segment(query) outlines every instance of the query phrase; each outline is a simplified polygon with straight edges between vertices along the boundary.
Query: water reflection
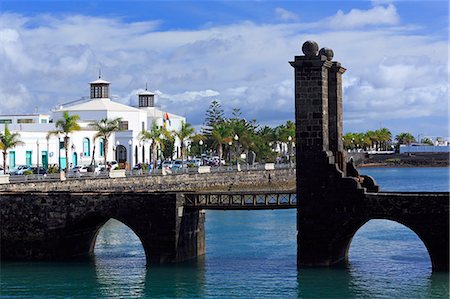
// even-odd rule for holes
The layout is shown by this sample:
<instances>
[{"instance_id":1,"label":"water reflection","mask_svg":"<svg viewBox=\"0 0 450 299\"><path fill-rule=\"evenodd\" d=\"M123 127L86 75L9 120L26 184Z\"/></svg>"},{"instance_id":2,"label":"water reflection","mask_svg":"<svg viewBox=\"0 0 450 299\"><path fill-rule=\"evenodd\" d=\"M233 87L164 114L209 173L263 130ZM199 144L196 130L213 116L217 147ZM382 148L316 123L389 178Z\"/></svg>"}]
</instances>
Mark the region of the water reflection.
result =
<instances>
[{"instance_id":1,"label":"water reflection","mask_svg":"<svg viewBox=\"0 0 450 299\"><path fill-rule=\"evenodd\" d=\"M371 220L362 227L356 234L351 244L349 256L349 271L354 288L360 293L373 297L381 296L388 297L428 297L432 274L431 261L424 245L415 233L406 227L396 222L385 220Z\"/></svg>"},{"instance_id":2,"label":"water reflection","mask_svg":"<svg viewBox=\"0 0 450 299\"><path fill-rule=\"evenodd\" d=\"M117 220L111 219L102 227L97 237L94 250L95 256L94 260L96 275L97 287L102 297L127 298L137 298L144 297L145 291L145 281L147 269L145 253L139 238L135 235L131 229Z\"/></svg>"}]
</instances>

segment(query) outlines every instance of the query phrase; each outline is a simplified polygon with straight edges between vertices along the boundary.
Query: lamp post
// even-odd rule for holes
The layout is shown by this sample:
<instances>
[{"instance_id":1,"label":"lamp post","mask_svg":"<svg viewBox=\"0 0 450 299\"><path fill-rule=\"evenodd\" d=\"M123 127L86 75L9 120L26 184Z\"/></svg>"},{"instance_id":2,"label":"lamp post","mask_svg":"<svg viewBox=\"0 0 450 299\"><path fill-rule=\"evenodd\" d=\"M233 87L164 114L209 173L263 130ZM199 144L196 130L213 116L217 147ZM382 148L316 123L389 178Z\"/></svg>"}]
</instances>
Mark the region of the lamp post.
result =
<instances>
[{"instance_id":1,"label":"lamp post","mask_svg":"<svg viewBox=\"0 0 450 299\"><path fill-rule=\"evenodd\" d=\"M60 140L61 136L61 133L58 133L58 143L57 147L58 155L58 165L59 171L60 173L62 169L61 168L61 150L60 146L61 142Z\"/></svg>"},{"instance_id":2,"label":"lamp post","mask_svg":"<svg viewBox=\"0 0 450 299\"><path fill-rule=\"evenodd\" d=\"M141 163L144 163L145 158L144 153L145 155L145 148L143 148L143 142L141 141L139 141L139 147L142 151L142 159ZM137 160L136 162L138 162Z\"/></svg>"},{"instance_id":3,"label":"lamp post","mask_svg":"<svg viewBox=\"0 0 450 299\"><path fill-rule=\"evenodd\" d=\"M231 167L232 163L232 142L231 139L228 143L229 147L229 164Z\"/></svg>"},{"instance_id":4,"label":"lamp post","mask_svg":"<svg viewBox=\"0 0 450 299\"><path fill-rule=\"evenodd\" d=\"M132 160L132 155L131 151L132 149L131 144L132 146L132 142L131 138L128 142L129 148L129 170L131 170Z\"/></svg>"},{"instance_id":5,"label":"lamp post","mask_svg":"<svg viewBox=\"0 0 450 299\"><path fill-rule=\"evenodd\" d=\"M239 136L236 134L235 133L234 139L236 142L236 162L237 170L239 170L238 152L239 150L239 144L238 139L239 141Z\"/></svg>"},{"instance_id":6,"label":"lamp post","mask_svg":"<svg viewBox=\"0 0 450 299\"><path fill-rule=\"evenodd\" d=\"M202 157L203 152L202 148L203 144L203 140L199 140L200 149L200 153L201 165L203 165L203 155Z\"/></svg>"},{"instance_id":7,"label":"lamp post","mask_svg":"<svg viewBox=\"0 0 450 299\"><path fill-rule=\"evenodd\" d=\"M157 167L154 167L154 166L152 162L154 161L152 161L153 155L153 147L154 147L153 143L153 139L150 139L148 140L150 144L149 155L149 163L152 167L152 170L155 170L153 169Z\"/></svg>"},{"instance_id":8,"label":"lamp post","mask_svg":"<svg viewBox=\"0 0 450 299\"><path fill-rule=\"evenodd\" d=\"M290 136L288 136L288 149L289 163L289 167L291 167L291 156L292 152L291 154L292 150L292 137Z\"/></svg>"},{"instance_id":9,"label":"lamp post","mask_svg":"<svg viewBox=\"0 0 450 299\"><path fill-rule=\"evenodd\" d=\"M113 147L113 155L114 157L112 158L118 162L117 152L117 148L120 144L120 142L118 139Z\"/></svg>"},{"instance_id":10,"label":"lamp post","mask_svg":"<svg viewBox=\"0 0 450 299\"><path fill-rule=\"evenodd\" d=\"M39 176L39 140L36 140L37 150L37 173Z\"/></svg>"}]
</instances>

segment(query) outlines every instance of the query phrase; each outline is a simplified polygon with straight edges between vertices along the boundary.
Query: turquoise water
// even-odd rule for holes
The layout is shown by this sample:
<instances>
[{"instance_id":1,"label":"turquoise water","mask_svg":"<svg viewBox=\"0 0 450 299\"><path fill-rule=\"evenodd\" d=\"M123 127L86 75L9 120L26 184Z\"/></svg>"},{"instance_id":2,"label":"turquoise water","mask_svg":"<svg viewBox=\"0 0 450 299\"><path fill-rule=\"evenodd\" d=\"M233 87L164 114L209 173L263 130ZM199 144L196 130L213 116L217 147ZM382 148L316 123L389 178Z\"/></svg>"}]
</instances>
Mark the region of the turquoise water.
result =
<instances>
[{"instance_id":1,"label":"turquoise water","mask_svg":"<svg viewBox=\"0 0 450 299\"><path fill-rule=\"evenodd\" d=\"M1 266L1 298L153 298L157 297L172 298L178 297L187 298L449 298L449 275L445 273L432 274L429 256L423 244L413 232L401 225L391 221L371 220L356 233L350 248L350 264L348 268L332 268L296 269L296 210L278 210L273 211L207 211L206 232L207 254L196 261L181 264L146 268L144 252L139 240L126 226L112 219L100 230L95 249L95 260L91 263L19 263L3 262ZM449 191L449 171L443 168L365 168L360 172L372 175L385 191Z\"/></svg>"}]
</instances>

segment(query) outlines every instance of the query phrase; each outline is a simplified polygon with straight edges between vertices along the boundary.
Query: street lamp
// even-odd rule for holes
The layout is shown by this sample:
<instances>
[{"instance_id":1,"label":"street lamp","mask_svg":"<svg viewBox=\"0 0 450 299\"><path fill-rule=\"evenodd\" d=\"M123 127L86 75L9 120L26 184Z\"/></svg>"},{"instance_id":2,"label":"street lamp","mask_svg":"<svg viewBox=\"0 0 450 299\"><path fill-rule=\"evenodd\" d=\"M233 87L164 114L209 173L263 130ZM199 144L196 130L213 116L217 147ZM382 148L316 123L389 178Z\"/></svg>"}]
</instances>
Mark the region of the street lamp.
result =
<instances>
[{"instance_id":1,"label":"street lamp","mask_svg":"<svg viewBox=\"0 0 450 299\"><path fill-rule=\"evenodd\" d=\"M118 162L119 158L118 160L117 153L117 148L120 144L120 142L118 139L113 147L113 159L117 161Z\"/></svg>"},{"instance_id":2,"label":"street lamp","mask_svg":"<svg viewBox=\"0 0 450 299\"><path fill-rule=\"evenodd\" d=\"M236 134L235 133L234 139L236 142L236 162L237 170L239 170L238 152L239 148L239 142L238 144L239 136Z\"/></svg>"},{"instance_id":3,"label":"street lamp","mask_svg":"<svg viewBox=\"0 0 450 299\"><path fill-rule=\"evenodd\" d=\"M229 148L229 165L233 164L232 163L231 160L232 162L232 141L230 141L228 142Z\"/></svg>"},{"instance_id":4,"label":"street lamp","mask_svg":"<svg viewBox=\"0 0 450 299\"><path fill-rule=\"evenodd\" d=\"M142 159L141 163L144 163L145 157L145 148L143 147L144 143L141 141L139 141L139 147L142 151ZM138 162L137 160L136 162Z\"/></svg>"},{"instance_id":5,"label":"street lamp","mask_svg":"<svg viewBox=\"0 0 450 299\"><path fill-rule=\"evenodd\" d=\"M63 134L59 133L57 134L58 136L58 143L57 147L58 153L58 163L59 171L61 172L62 168L61 170L61 147L60 149L61 140L60 142L61 136Z\"/></svg>"},{"instance_id":6,"label":"street lamp","mask_svg":"<svg viewBox=\"0 0 450 299\"><path fill-rule=\"evenodd\" d=\"M36 140L37 150L37 173L39 176L39 140Z\"/></svg>"},{"instance_id":7,"label":"street lamp","mask_svg":"<svg viewBox=\"0 0 450 299\"><path fill-rule=\"evenodd\" d=\"M129 170L131 170L132 160L132 152L131 154L132 146L131 148L132 143L133 143L131 139L128 141L129 149Z\"/></svg>"},{"instance_id":8,"label":"street lamp","mask_svg":"<svg viewBox=\"0 0 450 299\"><path fill-rule=\"evenodd\" d=\"M291 154L292 150L292 137L290 136L288 136L288 147L289 163L289 167L291 167L291 156L292 152Z\"/></svg>"},{"instance_id":9,"label":"street lamp","mask_svg":"<svg viewBox=\"0 0 450 299\"><path fill-rule=\"evenodd\" d=\"M202 147L204 142L202 141L204 140L199 140L200 152L201 165L203 165L203 155L202 157L203 152Z\"/></svg>"},{"instance_id":10,"label":"street lamp","mask_svg":"<svg viewBox=\"0 0 450 299\"><path fill-rule=\"evenodd\" d=\"M152 164L152 171L153 169L154 171L152 162L153 154L153 147L154 147L153 143L153 139L151 138L148 140L150 144L149 155L149 161L151 166Z\"/></svg>"}]
</instances>

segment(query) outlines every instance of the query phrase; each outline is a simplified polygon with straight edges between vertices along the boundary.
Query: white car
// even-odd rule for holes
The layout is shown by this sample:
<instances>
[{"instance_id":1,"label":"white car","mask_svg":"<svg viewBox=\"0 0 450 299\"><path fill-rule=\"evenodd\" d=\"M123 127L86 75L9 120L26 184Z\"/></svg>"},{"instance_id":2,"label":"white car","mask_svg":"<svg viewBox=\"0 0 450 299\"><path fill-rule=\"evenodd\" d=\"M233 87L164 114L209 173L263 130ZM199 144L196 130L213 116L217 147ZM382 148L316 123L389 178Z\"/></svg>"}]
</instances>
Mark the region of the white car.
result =
<instances>
[{"instance_id":1,"label":"white car","mask_svg":"<svg viewBox=\"0 0 450 299\"><path fill-rule=\"evenodd\" d=\"M95 167L94 172L96 174L100 174L102 172L106 171L106 166L103 164L99 164Z\"/></svg>"},{"instance_id":2,"label":"white car","mask_svg":"<svg viewBox=\"0 0 450 299\"><path fill-rule=\"evenodd\" d=\"M73 167L73 168L69 170L69 174L78 175L82 173L87 173L88 171L88 167L86 166L77 166Z\"/></svg>"},{"instance_id":3,"label":"white car","mask_svg":"<svg viewBox=\"0 0 450 299\"><path fill-rule=\"evenodd\" d=\"M119 165L117 161L113 160L113 161L106 162L109 163L110 167L110 171L111 170L119 169Z\"/></svg>"},{"instance_id":4,"label":"white car","mask_svg":"<svg viewBox=\"0 0 450 299\"><path fill-rule=\"evenodd\" d=\"M19 165L14 168L14 169L10 171L10 175L22 175L25 170L29 169L30 166L24 165Z\"/></svg>"}]
</instances>

